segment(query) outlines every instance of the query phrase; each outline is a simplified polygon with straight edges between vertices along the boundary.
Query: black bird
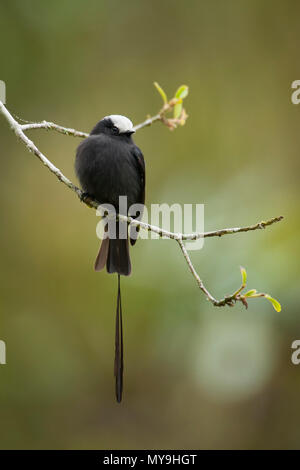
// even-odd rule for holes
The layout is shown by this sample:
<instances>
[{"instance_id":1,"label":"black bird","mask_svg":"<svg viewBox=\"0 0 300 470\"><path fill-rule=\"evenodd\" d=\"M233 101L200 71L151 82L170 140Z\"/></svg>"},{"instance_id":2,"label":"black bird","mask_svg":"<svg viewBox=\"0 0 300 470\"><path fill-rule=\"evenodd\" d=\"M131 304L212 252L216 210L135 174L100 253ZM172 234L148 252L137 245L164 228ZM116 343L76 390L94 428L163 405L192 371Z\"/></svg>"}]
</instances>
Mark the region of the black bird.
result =
<instances>
[{"instance_id":1,"label":"black bird","mask_svg":"<svg viewBox=\"0 0 300 470\"><path fill-rule=\"evenodd\" d=\"M135 131L132 123L127 117L119 115L109 115L98 122L89 135L77 148L75 166L76 172L85 194L97 200L101 204L108 204L113 205L117 214L128 215L128 209L134 204L144 205L145 199L145 165L142 152L135 144L132 139L132 135ZM118 273L118 287L116 321L115 358L116 397L118 402L122 400L123 378L123 346L122 313L120 283L120 275L129 275L131 271L131 265L129 253L128 232L127 222L116 221L116 238L110 232L109 227L105 227L108 237L103 239L95 263L95 270L100 272L106 265L107 273ZM127 209L122 208L119 204L119 196L127 196ZM131 246L136 242L136 230L131 226L130 235ZM142 208L136 215L137 220L142 217Z\"/></svg>"}]
</instances>

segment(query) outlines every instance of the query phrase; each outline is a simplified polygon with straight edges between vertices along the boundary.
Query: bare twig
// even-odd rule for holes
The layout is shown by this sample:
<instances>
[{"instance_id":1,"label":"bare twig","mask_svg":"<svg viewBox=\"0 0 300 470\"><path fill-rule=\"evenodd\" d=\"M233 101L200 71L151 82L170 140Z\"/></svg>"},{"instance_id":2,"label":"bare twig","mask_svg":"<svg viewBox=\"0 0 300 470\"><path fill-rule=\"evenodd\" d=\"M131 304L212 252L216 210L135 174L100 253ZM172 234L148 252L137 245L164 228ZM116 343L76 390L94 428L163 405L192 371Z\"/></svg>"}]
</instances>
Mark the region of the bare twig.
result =
<instances>
[{"instance_id":1,"label":"bare twig","mask_svg":"<svg viewBox=\"0 0 300 470\"><path fill-rule=\"evenodd\" d=\"M163 118L162 117L161 113L158 113L158 114L152 117L147 118L145 121L135 126L134 125L134 130L137 131L145 127L149 126L155 122L159 121Z\"/></svg>"},{"instance_id":2,"label":"bare twig","mask_svg":"<svg viewBox=\"0 0 300 470\"><path fill-rule=\"evenodd\" d=\"M234 306L235 302L240 301L247 307L247 302L245 303L244 296L240 295L241 291L245 288L246 284L244 281L241 285L233 294L225 296L223 299L219 300L216 299L212 296L203 283L203 282L195 269L192 263L189 255L181 239L179 237L176 242L178 242L184 257L192 274L196 280L197 283L202 292L206 295L207 300L211 302L214 306L218 307L222 307L227 305L231 307Z\"/></svg>"},{"instance_id":3,"label":"bare twig","mask_svg":"<svg viewBox=\"0 0 300 470\"><path fill-rule=\"evenodd\" d=\"M183 241L192 240L196 240L201 238L220 237L224 235L234 234L238 233L245 232L262 229L273 224L282 220L283 216L272 218L267 221L263 221L253 225L243 227L231 228L227 228L214 231L204 232L197 232L189 234L187 233L177 233L171 232L166 230L132 218L119 215L119 219L120 218L125 221L127 220L130 224L134 226L138 226L143 229L147 231L151 231L158 234L160 237L164 237L177 240L179 239Z\"/></svg>"},{"instance_id":4,"label":"bare twig","mask_svg":"<svg viewBox=\"0 0 300 470\"><path fill-rule=\"evenodd\" d=\"M192 274L196 280L199 287L206 296L208 300L212 302L215 306L219 302L211 295L204 285L201 279L195 269L192 263L189 255L183 243L182 239L178 238L177 241L180 247L184 257Z\"/></svg>"},{"instance_id":5,"label":"bare twig","mask_svg":"<svg viewBox=\"0 0 300 470\"><path fill-rule=\"evenodd\" d=\"M61 126L49 121L44 120L37 123L31 122L22 125L18 123L22 131L34 130L38 129L53 130L62 134L81 138L85 138L89 136L89 134L85 132L74 130L76 129ZM180 123L180 119L168 118L167 119L166 114L176 105L177 101L176 99L172 99L162 107L158 114L149 117L144 121L138 125L134 126L134 130L137 131L154 123L160 121L164 123L168 128L173 129ZM186 119L188 115L184 115L184 119Z\"/></svg>"},{"instance_id":6,"label":"bare twig","mask_svg":"<svg viewBox=\"0 0 300 470\"><path fill-rule=\"evenodd\" d=\"M0 113L5 117L9 124L11 128L18 138L26 145L27 149L37 157L59 180L71 189L81 198L82 191L77 187L56 167L50 162L47 158L24 133L20 124L15 120L1 101L0 102Z\"/></svg>"},{"instance_id":7,"label":"bare twig","mask_svg":"<svg viewBox=\"0 0 300 470\"><path fill-rule=\"evenodd\" d=\"M160 236L176 240L178 243L190 270L202 292L206 295L207 299L215 306L233 306L235 302L243 299L240 293L244 285L233 294L218 301L209 293L195 269L183 242L185 240L196 240L200 238L219 237L225 235L251 231L261 229L273 224L282 220L282 216L277 217L245 227L229 228L219 230L200 233L194 233L188 234L171 232L138 220L122 215L116 215L120 219L126 221L131 225L139 227L144 230L156 233ZM83 138L88 137L87 133L64 127L51 122L45 121L38 123L23 124L18 123L0 100L0 114L2 114L17 137L25 144L26 148L38 158L55 176L78 196L86 205L95 209L99 208L99 203L95 200L85 196L82 190L72 183L36 146L25 134L24 131L36 129L42 129L53 130L66 135ZM177 120L165 118L165 114L176 104L176 100L165 104L161 111L156 115L135 126L135 130L139 130L155 122L160 121L167 125L168 127L173 128L178 124Z\"/></svg>"},{"instance_id":8,"label":"bare twig","mask_svg":"<svg viewBox=\"0 0 300 470\"><path fill-rule=\"evenodd\" d=\"M44 121L37 123L30 123L21 125L19 124L21 130L24 131L40 129L53 130L57 132L65 135L77 137L81 138L85 138L89 136L89 134L85 132L74 130L76 129L64 127L48 121L44 120ZM143 122L133 127L135 131L136 131L148 126L149 126L155 122L159 121L163 119L163 115L161 112L156 115L148 118Z\"/></svg>"},{"instance_id":9,"label":"bare twig","mask_svg":"<svg viewBox=\"0 0 300 470\"><path fill-rule=\"evenodd\" d=\"M262 221L256 224L244 227L236 228L230 228L224 229L217 231L206 232L204 237L211 237L218 236L220 237L224 235L238 233L252 231L259 229L265 229L266 227L271 225L282 220L284 216L279 216L270 219L266 221ZM188 236L187 240L188 239L194 240L193 239L195 238Z\"/></svg>"},{"instance_id":10,"label":"bare twig","mask_svg":"<svg viewBox=\"0 0 300 470\"><path fill-rule=\"evenodd\" d=\"M89 134L84 132L78 131L74 129L64 127L51 122L45 121L43 121L39 123L33 123L25 124L20 126L21 130L24 131L36 129L39 129L54 130L65 135L67 135L77 137L84 138L88 137Z\"/></svg>"}]
</instances>

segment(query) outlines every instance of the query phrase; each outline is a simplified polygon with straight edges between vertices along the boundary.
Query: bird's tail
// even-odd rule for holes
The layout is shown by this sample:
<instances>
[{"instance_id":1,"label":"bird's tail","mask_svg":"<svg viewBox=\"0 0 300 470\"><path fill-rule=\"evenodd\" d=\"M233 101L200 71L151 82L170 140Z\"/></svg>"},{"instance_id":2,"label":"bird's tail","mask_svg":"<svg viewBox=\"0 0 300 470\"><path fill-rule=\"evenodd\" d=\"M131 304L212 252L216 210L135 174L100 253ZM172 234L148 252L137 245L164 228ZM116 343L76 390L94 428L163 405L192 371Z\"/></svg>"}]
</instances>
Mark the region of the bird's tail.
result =
<instances>
[{"instance_id":1,"label":"bird's tail","mask_svg":"<svg viewBox=\"0 0 300 470\"><path fill-rule=\"evenodd\" d=\"M123 359L123 336L122 313L121 297L120 278L120 274L118 274L118 290L117 301L116 318L115 341L115 360L114 364L115 386L116 398L118 403L120 403L122 399L123 381L123 370L124 366Z\"/></svg>"},{"instance_id":2,"label":"bird's tail","mask_svg":"<svg viewBox=\"0 0 300 470\"><path fill-rule=\"evenodd\" d=\"M128 237L125 239L118 238L119 234L121 233L121 229L125 230L127 234L127 223L119 221L116 225L116 238L112 239L106 238L102 241L98 255L95 262L95 270L98 271L102 270L106 266L108 273L112 273L116 272L120 275L129 275L131 272L131 265L129 252L129 248Z\"/></svg>"},{"instance_id":3,"label":"bird's tail","mask_svg":"<svg viewBox=\"0 0 300 470\"><path fill-rule=\"evenodd\" d=\"M128 237L125 239L118 239L120 238L111 239L108 237L102 241L98 255L95 262L95 270L100 271L106 266L108 273L118 272L118 290L117 299L116 318L115 341L115 357L114 368L115 382L116 400L120 403L122 399L123 381L123 337L122 314L121 296L120 279L120 275L129 275L131 271L131 265L129 251ZM122 228L127 230L127 222L126 226L120 227L125 222L118 221L117 226L116 235L119 236Z\"/></svg>"}]
</instances>

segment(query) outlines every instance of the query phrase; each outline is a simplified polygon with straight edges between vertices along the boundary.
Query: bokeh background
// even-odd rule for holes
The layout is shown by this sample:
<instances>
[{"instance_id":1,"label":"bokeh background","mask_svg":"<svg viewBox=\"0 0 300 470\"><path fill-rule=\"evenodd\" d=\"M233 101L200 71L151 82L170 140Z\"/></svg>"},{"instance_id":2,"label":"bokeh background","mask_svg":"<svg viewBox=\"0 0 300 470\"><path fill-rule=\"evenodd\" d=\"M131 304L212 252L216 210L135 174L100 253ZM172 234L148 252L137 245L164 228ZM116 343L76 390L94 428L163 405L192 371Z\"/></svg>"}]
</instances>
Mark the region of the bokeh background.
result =
<instances>
[{"instance_id":1,"label":"bokeh background","mask_svg":"<svg viewBox=\"0 0 300 470\"><path fill-rule=\"evenodd\" d=\"M213 295L219 298L237 288L240 282L239 265L247 267L248 286L271 294L282 302L282 313L276 313L267 299L254 299L246 312L242 305L219 310L208 304L188 270L176 243L164 240L140 240L132 251L133 274L123 281L125 352L125 390L122 405L115 403L113 374L114 328L117 279L92 270L98 246L95 212L88 209L31 155L9 130L6 121L0 117L1 166L0 179L1 230L0 337L7 344L7 365L0 365L0 446L4 449L135 449L298 448L300 443L300 367L291 363L291 342L300 338L299 303L299 107L291 103L291 82L300 78L299 53L299 2L274 0L188 1L134 1L64 0L49 2L11 0L0 4L1 78L7 85L7 109L26 120L39 121L45 119L88 132L103 115L115 113L128 115L136 124L159 109L162 103L152 84L156 79L170 95L184 82L191 88L185 103L189 117L186 125L172 133L159 123L138 132L135 139L144 152L147 166L147 203L205 203L205 230L249 224L282 214L285 220L267 230L207 240L203 250L191 253L194 264ZM40 130L29 133L37 145L68 177L75 181L73 162L78 139Z\"/></svg>"}]
</instances>

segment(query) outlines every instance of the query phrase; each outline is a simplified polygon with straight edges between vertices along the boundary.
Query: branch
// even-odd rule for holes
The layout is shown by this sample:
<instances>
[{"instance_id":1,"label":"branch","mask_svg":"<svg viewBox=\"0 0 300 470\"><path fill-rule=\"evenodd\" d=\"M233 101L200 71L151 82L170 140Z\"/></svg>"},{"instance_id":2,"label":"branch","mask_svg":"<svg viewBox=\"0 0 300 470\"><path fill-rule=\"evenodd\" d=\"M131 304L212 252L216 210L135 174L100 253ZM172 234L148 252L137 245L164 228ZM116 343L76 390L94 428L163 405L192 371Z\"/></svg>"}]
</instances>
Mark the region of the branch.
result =
<instances>
[{"instance_id":1,"label":"branch","mask_svg":"<svg viewBox=\"0 0 300 470\"><path fill-rule=\"evenodd\" d=\"M282 220L283 216L276 217L269 220L245 227L233 228L228 228L214 231L193 233L189 234L181 233L174 233L138 220L118 214L117 216L120 220L127 221L130 225L137 226L144 230L156 233L161 237L172 239L177 241L190 270L198 285L209 301L215 306L233 306L236 301L241 301L247 307L247 303L245 297L240 294L241 290L246 286L244 281L242 285L234 294L227 296L220 300L216 300L207 289L194 267L183 242L185 240L196 240L200 238L220 237L224 235L246 232L265 228L273 224ZM63 183L70 189L77 194L81 201L91 208L97 209L100 205L98 201L86 196L84 192L69 180L36 146L25 134L24 131L38 129L53 130L66 135L83 138L89 137L87 133L64 127L51 122L45 121L38 123L19 124L0 100L0 112L7 121L10 127L15 134L25 145L28 150L32 153ZM135 126L135 131L139 130L156 122L160 121L172 130L178 125L184 125L187 115L181 105L183 97L187 94L185 86L178 89L175 98L167 102L165 97L164 99L165 103L159 113L152 117L147 118L145 121ZM166 117L166 113L173 109L174 107L174 117L171 119ZM247 297L259 297L263 296L272 299L265 294L254 294ZM179 115L175 109L178 104L181 106ZM161 89L160 94L165 93Z\"/></svg>"},{"instance_id":2,"label":"branch","mask_svg":"<svg viewBox=\"0 0 300 470\"><path fill-rule=\"evenodd\" d=\"M89 134L84 132L78 131L74 129L64 127L51 122L45 121L45 120L39 123L30 123L22 125L20 125L21 130L24 131L35 129L39 129L54 130L65 135L67 135L77 137L84 138L88 137Z\"/></svg>"},{"instance_id":3,"label":"branch","mask_svg":"<svg viewBox=\"0 0 300 470\"><path fill-rule=\"evenodd\" d=\"M52 130L65 135L83 138L87 138L90 134L70 128L64 127L45 120L39 123L31 123L20 125L21 130L23 131L39 129ZM137 125L132 128L136 131L149 126L154 123L158 121L162 121L166 126L173 130L178 124L181 124L178 119L168 119L165 115L176 105L176 101L171 101L162 108L159 113L152 117L147 118L145 121ZM185 120L187 117L185 115Z\"/></svg>"},{"instance_id":4,"label":"branch","mask_svg":"<svg viewBox=\"0 0 300 470\"><path fill-rule=\"evenodd\" d=\"M189 234L187 233L177 233L171 232L161 228L129 217L118 215L120 220L128 221L132 226L138 226L146 231L151 231L158 234L161 237L178 240L184 241L191 240L196 240L202 238L220 237L226 235L263 229L273 224L282 220L283 216L274 217L266 221L262 221L257 223L253 225L243 227L231 228L227 228L214 231L204 232L197 232Z\"/></svg>"},{"instance_id":5,"label":"branch","mask_svg":"<svg viewBox=\"0 0 300 470\"><path fill-rule=\"evenodd\" d=\"M181 239L177 239L178 242L184 257L192 274L196 280L197 283L199 287L206 296L208 300L212 302L215 306L219 303L218 302L209 292L204 285L198 274L195 269L192 263L189 255Z\"/></svg>"},{"instance_id":6,"label":"branch","mask_svg":"<svg viewBox=\"0 0 300 470\"><path fill-rule=\"evenodd\" d=\"M5 117L9 124L11 128L18 138L26 145L27 149L37 157L59 180L71 189L81 198L82 191L71 182L68 178L64 176L62 172L50 162L47 158L24 133L20 124L15 120L1 101L0 102L0 113Z\"/></svg>"},{"instance_id":7,"label":"branch","mask_svg":"<svg viewBox=\"0 0 300 470\"><path fill-rule=\"evenodd\" d=\"M20 127L22 131L33 130L38 129L53 130L65 135L83 138L89 137L89 134L84 132L75 130L76 129L68 128L64 127L48 121L43 121L38 123L34 123L34 122L22 125ZM162 120L162 115L160 113L156 115L148 118L143 122L135 126L134 129L136 131L148 126L157 121Z\"/></svg>"}]
</instances>

